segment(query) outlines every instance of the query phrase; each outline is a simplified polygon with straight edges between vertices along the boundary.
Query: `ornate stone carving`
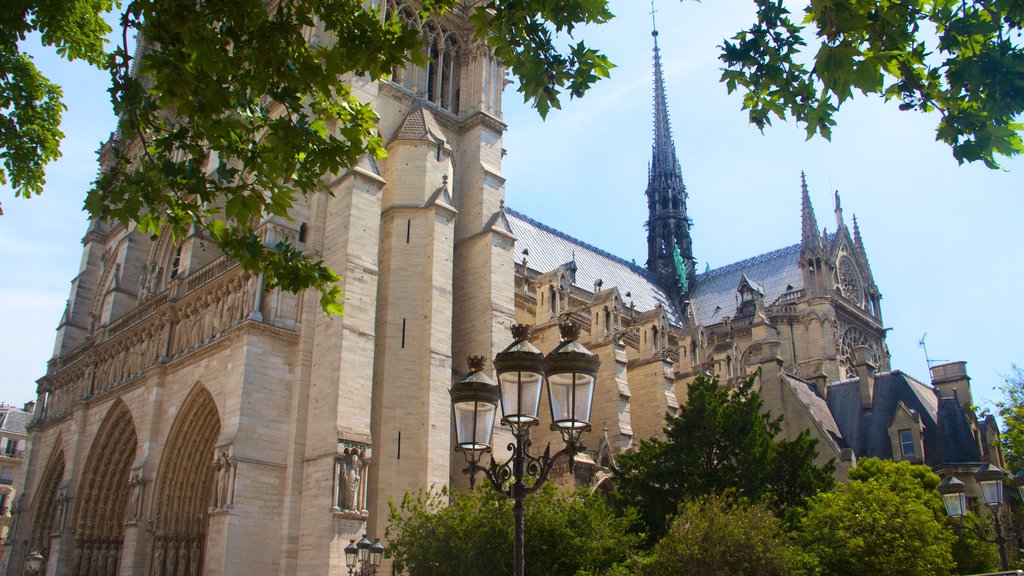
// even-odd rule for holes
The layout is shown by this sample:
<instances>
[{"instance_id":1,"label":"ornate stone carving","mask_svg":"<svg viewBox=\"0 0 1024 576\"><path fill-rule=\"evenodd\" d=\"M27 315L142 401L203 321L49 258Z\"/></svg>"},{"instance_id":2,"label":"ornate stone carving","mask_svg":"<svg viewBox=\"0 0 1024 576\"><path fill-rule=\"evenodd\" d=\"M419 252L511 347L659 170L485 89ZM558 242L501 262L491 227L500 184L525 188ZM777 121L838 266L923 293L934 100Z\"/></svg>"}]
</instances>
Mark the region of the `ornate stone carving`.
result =
<instances>
[{"instance_id":1,"label":"ornate stone carving","mask_svg":"<svg viewBox=\"0 0 1024 576\"><path fill-rule=\"evenodd\" d=\"M233 509L234 503L237 467L237 461L233 457L228 448L222 448L218 453L213 463L214 473L213 491L210 511L213 512Z\"/></svg>"},{"instance_id":2,"label":"ornate stone carving","mask_svg":"<svg viewBox=\"0 0 1024 576\"><path fill-rule=\"evenodd\" d=\"M368 517L366 498L370 457L370 445L341 441L339 446L341 454L335 458L334 469L334 482L332 507L337 512L360 519Z\"/></svg>"}]
</instances>

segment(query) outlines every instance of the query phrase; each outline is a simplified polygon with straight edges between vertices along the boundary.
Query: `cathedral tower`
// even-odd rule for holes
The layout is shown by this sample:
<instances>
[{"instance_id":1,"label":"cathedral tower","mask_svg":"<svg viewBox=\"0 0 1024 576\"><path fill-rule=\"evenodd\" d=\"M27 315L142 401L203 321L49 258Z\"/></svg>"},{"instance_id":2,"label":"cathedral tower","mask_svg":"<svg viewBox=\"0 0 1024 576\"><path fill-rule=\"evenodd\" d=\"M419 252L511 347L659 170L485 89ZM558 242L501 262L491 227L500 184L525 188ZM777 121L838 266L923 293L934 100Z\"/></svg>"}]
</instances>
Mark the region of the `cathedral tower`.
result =
<instances>
[{"instance_id":1,"label":"cathedral tower","mask_svg":"<svg viewBox=\"0 0 1024 576\"><path fill-rule=\"evenodd\" d=\"M690 234L691 223L686 213L686 192L671 133L659 47L657 42L658 32L654 27L652 34L654 41L653 57L654 61L654 140L646 194L648 203L649 217L647 222L648 236L648 258L646 267L657 276L660 282L672 297L677 307L682 313L696 279Z\"/></svg>"}]
</instances>

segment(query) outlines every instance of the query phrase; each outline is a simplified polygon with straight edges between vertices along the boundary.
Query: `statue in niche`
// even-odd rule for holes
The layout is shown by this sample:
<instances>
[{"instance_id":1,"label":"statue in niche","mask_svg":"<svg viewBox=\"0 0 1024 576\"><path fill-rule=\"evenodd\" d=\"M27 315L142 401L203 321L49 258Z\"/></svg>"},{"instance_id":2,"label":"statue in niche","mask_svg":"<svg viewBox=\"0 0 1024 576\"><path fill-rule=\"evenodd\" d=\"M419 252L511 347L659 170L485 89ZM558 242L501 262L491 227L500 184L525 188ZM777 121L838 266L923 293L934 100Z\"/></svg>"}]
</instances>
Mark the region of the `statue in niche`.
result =
<instances>
[{"instance_id":1,"label":"statue in niche","mask_svg":"<svg viewBox=\"0 0 1024 576\"><path fill-rule=\"evenodd\" d=\"M359 504L358 499L361 476L362 463L359 458L358 454L353 452L347 455L343 462L343 476L344 480L342 509L350 511L359 511Z\"/></svg>"}]
</instances>

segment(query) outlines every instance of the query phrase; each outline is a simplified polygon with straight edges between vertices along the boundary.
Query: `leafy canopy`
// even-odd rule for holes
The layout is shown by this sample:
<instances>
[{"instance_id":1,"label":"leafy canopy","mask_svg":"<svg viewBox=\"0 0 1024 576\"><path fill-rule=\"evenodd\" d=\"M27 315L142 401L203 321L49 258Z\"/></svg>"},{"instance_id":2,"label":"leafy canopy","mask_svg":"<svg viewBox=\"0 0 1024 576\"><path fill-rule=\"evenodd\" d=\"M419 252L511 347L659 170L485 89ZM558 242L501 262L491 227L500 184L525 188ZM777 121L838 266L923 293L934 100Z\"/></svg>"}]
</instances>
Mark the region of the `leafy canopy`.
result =
<instances>
[{"instance_id":1,"label":"leafy canopy","mask_svg":"<svg viewBox=\"0 0 1024 576\"><path fill-rule=\"evenodd\" d=\"M998 414L1003 424L1003 428L1000 435L1005 461L1012 472L1018 472L1024 465L1024 369L1013 364L1011 374L1004 377L1004 384L999 389L1004 395L1003 399L996 403Z\"/></svg>"},{"instance_id":2,"label":"leafy canopy","mask_svg":"<svg viewBox=\"0 0 1024 576\"><path fill-rule=\"evenodd\" d=\"M941 576L949 574L954 566L952 547L955 537L942 519L936 517L935 510L927 503L936 492L926 493L926 485L937 485L939 479L925 467L867 459L857 467L867 464L867 469L859 473L856 468L851 471L849 484L840 485L834 492L821 493L811 498L795 537L805 551L818 557L824 576L857 576L865 574L923 576Z\"/></svg>"},{"instance_id":3,"label":"leafy canopy","mask_svg":"<svg viewBox=\"0 0 1024 576\"><path fill-rule=\"evenodd\" d=\"M394 559L395 570L413 576L447 576L512 575L513 515L510 500L488 487L477 491L449 493L446 489L422 491L414 495L407 494L399 506L392 503L387 531L388 556ZM620 517L601 494L560 492L553 484L547 484L526 500L525 555L527 573L571 576L579 574L603 574L617 564L624 563L641 538L628 528L636 519L631 512Z\"/></svg>"},{"instance_id":4,"label":"leafy canopy","mask_svg":"<svg viewBox=\"0 0 1024 576\"><path fill-rule=\"evenodd\" d=\"M776 418L764 411L761 397L754 389L756 374L731 386L720 386L718 378L701 375L689 384L688 399L676 416L668 415L664 431L664 440L657 438L642 440L636 452L622 454L617 459L616 479L621 503L639 510L646 530L656 538L664 534L672 517L683 501L728 490L751 501L763 501L780 516L821 490L828 490L834 483L832 464L820 467L815 464L816 442L805 431L795 440L776 439L781 431L782 417Z\"/></svg>"},{"instance_id":5,"label":"leafy canopy","mask_svg":"<svg viewBox=\"0 0 1024 576\"><path fill-rule=\"evenodd\" d=\"M991 168L998 167L996 155L1013 156L1023 151L1021 114L1024 110L1024 8L1018 0L909 0L809 0L803 21L796 23L781 0L754 0L757 10L757 23L724 43L721 58L725 65L721 78L730 92L742 88L751 123L763 129L773 118L793 118L806 126L808 138L817 133L829 139L836 111L858 91L898 102L899 109L939 113L936 139L950 145L958 162L981 161ZM818 47L812 59L802 57L808 27L816 36Z\"/></svg>"},{"instance_id":6,"label":"leafy canopy","mask_svg":"<svg viewBox=\"0 0 1024 576\"><path fill-rule=\"evenodd\" d=\"M65 109L60 88L43 76L17 44L32 32L67 59L79 59L112 72L111 96L121 124L102 157L103 173L85 201L91 217L114 220L148 234L167 233L178 238L199 229L227 254L263 273L267 284L293 291L315 288L327 313L341 313L339 276L287 242L269 243L258 235L257 223L264 217L286 217L297 199L319 190L321 180L351 167L362 154L384 154L374 111L355 97L345 79L379 79L408 62L425 65L420 33L362 0L130 0L123 5L120 40L108 56L103 38L111 31L101 16L119 4L113 0L16 0L0 3L0 184L10 182L16 196L28 197L43 191L45 165L59 156L61 114ZM898 101L901 109L940 112L937 138L950 145L958 161L981 161L996 168L996 155L1012 156L1022 152L1020 113L1024 110L1024 61L1021 44L1023 9L1019 0L882 0L809 0L802 23L794 22L781 0L756 0L756 22L722 44L723 81L729 91L742 90L751 122L762 129L774 118L796 118L812 134L829 137L835 114L856 90ZM607 0L421 0L421 17L457 10L468 15L478 40L486 43L517 79L519 92L544 116L565 97L579 98L613 67L603 54L577 39L582 27L611 19ZM148 49L136 60L128 50L128 39L138 32ZM808 27L821 45L813 57L802 54Z\"/></svg>"},{"instance_id":7,"label":"leafy canopy","mask_svg":"<svg viewBox=\"0 0 1024 576\"><path fill-rule=\"evenodd\" d=\"M951 530L950 522L937 489L940 479L929 467L922 465L913 465L905 461L897 462L875 458L859 459L856 467L850 470L849 477L851 481L878 483L903 499L916 501L932 512L937 522ZM956 533L952 546L952 554L957 574L969 574L985 572L998 566L997 548L991 543L979 538L977 529L964 529ZM969 525L983 528L990 524L971 513L959 522L963 525Z\"/></svg>"},{"instance_id":8,"label":"leafy canopy","mask_svg":"<svg viewBox=\"0 0 1024 576\"><path fill-rule=\"evenodd\" d=\"M653 548L650 555L636 573L646 576L729 576L743 574L756 574L760 576L794 576L814 574L815 560L792 543L781 521L762 505L750 503L744 500L710 495L706 495L683 503L665 536Z\"/></svg>"}]
</instances>

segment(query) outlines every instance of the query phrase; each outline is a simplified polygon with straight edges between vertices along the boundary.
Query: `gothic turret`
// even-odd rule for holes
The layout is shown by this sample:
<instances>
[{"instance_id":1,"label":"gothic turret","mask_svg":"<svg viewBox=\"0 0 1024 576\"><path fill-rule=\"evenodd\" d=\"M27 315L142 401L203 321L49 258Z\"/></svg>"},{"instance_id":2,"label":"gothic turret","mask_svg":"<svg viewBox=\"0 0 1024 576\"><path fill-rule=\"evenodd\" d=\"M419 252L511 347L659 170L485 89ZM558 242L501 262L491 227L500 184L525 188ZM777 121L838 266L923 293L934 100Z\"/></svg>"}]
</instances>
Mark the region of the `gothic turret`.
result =
<instances>
[{"instance_id":1,"label":"gothic turret","mask_svg":"<svg viewBox=\"0 0 1024 576\"><path fill-rule=\"evenodd\" d=\"M805 173L801 171L801 220L802 230L800 250L800 267L803 271L805 287L811 295L822 292L827 284L823 271L826 261L827 232L819 233L818 227L813 207L810 198Z\"/></svg>"},{"instance_id":2,"label":"gothic turret","mask_svg":"<svg viewBox=\"0 0 1024 576\"><path fill-rule=\"evenodd\" d=\"M656 28L651 32L654 39L654 140L646 194L649 208L648 231L648 252L647 269L656 274L662 284L672 296L680 312L684 311L688 294L693 290L696 279L690 234L691 223L686 213L686 192L672 137L659 49L657 41L658 33Z\"/></svg>"}]
</instances>

